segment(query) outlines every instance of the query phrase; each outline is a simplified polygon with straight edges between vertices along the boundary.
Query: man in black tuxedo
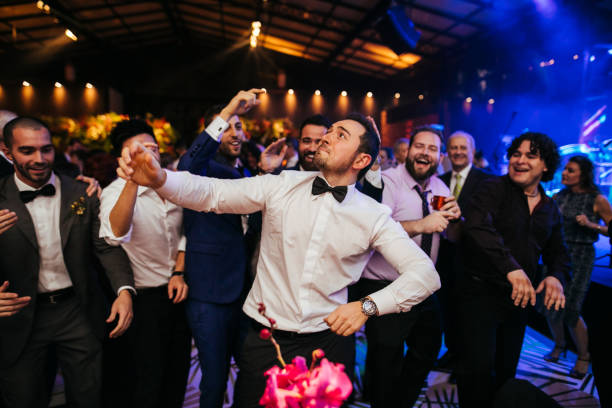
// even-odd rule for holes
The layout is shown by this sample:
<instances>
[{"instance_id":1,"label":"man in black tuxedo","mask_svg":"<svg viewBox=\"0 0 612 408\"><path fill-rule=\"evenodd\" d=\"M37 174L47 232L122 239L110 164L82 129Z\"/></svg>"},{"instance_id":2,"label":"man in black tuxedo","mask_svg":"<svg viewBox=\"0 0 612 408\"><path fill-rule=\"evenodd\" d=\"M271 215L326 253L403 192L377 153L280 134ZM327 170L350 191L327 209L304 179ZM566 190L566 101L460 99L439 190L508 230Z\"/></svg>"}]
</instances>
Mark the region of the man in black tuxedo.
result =
<instances>
[{"instance_id":1,"label":"man in black tuxedo","mask_svg":"<svg viewBox=\"0 0 612 408\"><path fill-rule=\"evenodd\" d=\"M447 152L453 168L439 177L449 188L453 196L457 198L458 205L464 215L472 195L480 182L491 176L473 165L475 146L474 138L468 133L461 131L456 131L447 138ZM442 237L440 244L440 254L436 267L440 275L442 287L438 293L443 315L445 345L448 349L447 353L438 361L438 367L452 369L454 365L454 359L457 354L456 323L454 293L455 283L462 269L462 261L458 243L454 243Z\"/></svg>"},{"instance_id":2,"label":"man in black tuxedo","mask_svg":"<svg viewBox=\"0 0 612 408\"><path fill-rule=\"evenodd\" d=\"M101 341L104 331L105 309L93 261L94 255L103 267L117 296L106 322L118 321L110 336L117 337L126 331L132 320L131 291L134 285L128 258L120 247L111 247L98 237L99 225L98 214L99 202L97 196L89 197L86 192L86 185L53 173L54 151L49 130L39 119L21 117L11 121L5 126L4 135L9 157L14 164L15 174L0 179L0 208L8 209L17 214L17 222L0 235L0 362L0 386L6 407L33 407L46 406L49 397L45 380L47 355L54 348L65 380L68 405L78 407L98 407L100 403L101 355Z\"/></svg>"}]
</instances>

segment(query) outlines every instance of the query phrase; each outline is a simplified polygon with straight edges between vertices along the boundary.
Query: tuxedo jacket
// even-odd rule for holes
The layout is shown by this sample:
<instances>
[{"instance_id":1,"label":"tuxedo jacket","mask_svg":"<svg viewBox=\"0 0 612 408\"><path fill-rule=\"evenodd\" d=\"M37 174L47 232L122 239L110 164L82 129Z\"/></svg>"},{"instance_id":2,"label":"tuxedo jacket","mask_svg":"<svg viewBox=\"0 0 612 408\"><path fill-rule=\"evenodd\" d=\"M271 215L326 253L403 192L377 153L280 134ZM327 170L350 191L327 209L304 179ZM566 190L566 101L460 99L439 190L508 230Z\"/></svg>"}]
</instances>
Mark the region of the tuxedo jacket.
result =
<instances>
[{"instance_id":1,"label":"tuxedo jacket","mask_svg":"<svg viewBox=\"0 0 612 408\"><path fill-rule=\"evenodd\" d=\"M13 165L2 156L0 154L0 178L10 175L14 173L14 169Z\"/></svg>"},{"instance_id":2,"label":"tuxedo jacket","mask_svg":"<svg viewBox=\"0 0 612 408\"><path fill-rule=\"evenodd\" d=\"M96 196L88 197L86 193L87 184L60 175L61 184L60 233L63 257L77 297L91 324L94 333L100 340L104 336L106 312L105 302L99 282L97 265L103 266L115 294L121 286L134 286L133 276L128 257L121 248L108 245L103 239L99 238L99 201ZM0 317L0 367L8 367L18 359L31 334L37 299L38 278L40 261L36 234L30 213L21 199L13 175L0 179L0 208L14 211L18 217L17 223L11 228L0 235L0 282L10 281L8 291L33 298L29 304L15 315L8 317ZM82 196L86 201L82 204L85 210L80 216L71 207L72 203L79 201Z\"/></svg>"},{"instance_id":3,"label":"tuxedo jacket","mask_svg":"<svg viewBox=\"0 0 612 408\"><path fill-rule=\"evenodd\" d=\"M222 304L233 303L246 293L248 270L248 253L241 215L206 213L184 209L184 232L187 239L185 263L185 276L189 289L189 297L202 302ZM244 177L237 169L225 163L216 156L219 143L203 130L180 160L178 166L179 171L185 170L197 175L223 179L235 179Z\"/></svg>"},{"instance_id":4,"label":"tuxedo jacket","mask_svg":"<svg viewBox=\"0 0 612 408\"><path fill-rule=\"evenodd\" d=\"M459 250L459 246L442 237L440 244L439 256L436 266L444 285L453 287L459 274L462 272L463 261ZM473 166L472 166L467 176L460 193L457 202L463 214L465 214L472 196L482 181L486 180L493 176ZM452 170L443 174L439 178L450 188L452 174Z\"/></svg>"}]
</instances>

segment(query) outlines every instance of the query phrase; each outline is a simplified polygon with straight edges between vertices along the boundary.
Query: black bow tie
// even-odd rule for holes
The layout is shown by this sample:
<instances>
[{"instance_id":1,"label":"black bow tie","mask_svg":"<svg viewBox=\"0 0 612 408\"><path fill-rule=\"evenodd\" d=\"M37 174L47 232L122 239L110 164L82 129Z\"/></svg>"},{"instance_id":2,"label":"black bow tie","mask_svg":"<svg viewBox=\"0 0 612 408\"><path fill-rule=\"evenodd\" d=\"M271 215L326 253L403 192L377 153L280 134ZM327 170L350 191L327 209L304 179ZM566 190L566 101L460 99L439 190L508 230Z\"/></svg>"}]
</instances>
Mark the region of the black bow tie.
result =
<instances>
[{"instance_id":1,"label":"black bow tie","mask_svg":"<svg viewBox=\"0 0 612 408\"><path fill-rule=\"evenodd\" d=\"M48 184L38 190L33 190L20 191L20 195L22 202L27 203L33 201L36 197L40 195L45 196L52 196L55 194L56 190L54 186L50 184Z\"/></svg>"},{"instance_id":2,"label":"black bow tie","mask_svg":"<svg viewBox=\"0 0 612 408\"><path fill-rule=\"evenodd\" d=\"M326 192L331 192L333 196L337 201L341 203L344 199L347 193L347 186L342 186L330 187L322 178L317 176L314 180L312 188L312 195L318 195L322 194Z\"/></svg>"}]
</instances>

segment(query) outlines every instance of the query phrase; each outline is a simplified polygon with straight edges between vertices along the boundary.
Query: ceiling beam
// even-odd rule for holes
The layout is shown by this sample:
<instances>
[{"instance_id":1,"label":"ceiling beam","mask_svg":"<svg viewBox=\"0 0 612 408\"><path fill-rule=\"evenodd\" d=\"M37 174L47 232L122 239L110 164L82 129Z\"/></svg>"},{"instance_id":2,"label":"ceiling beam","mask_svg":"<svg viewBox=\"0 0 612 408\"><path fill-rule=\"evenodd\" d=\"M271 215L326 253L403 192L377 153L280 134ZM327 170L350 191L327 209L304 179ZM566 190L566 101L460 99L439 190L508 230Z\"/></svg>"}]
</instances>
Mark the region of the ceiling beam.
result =
<instances>
[{"instance_id":1,"label":"ceiling beam","mask_svg":"<svg viewBox=\"0 0 612 408\"><path fill-rule=\"evenodd\" d=\"M81 34L91 41L97 46L101 48L106 48L107 44L103 41L92 31L88 28L68 10L63 7L58 1L54 0L44 0L51 8L51 14L58 18L59 21L75 32L75 34Z\"/></svg>"},{"instance_id":2,"label":"ceiling beam","mask_svg":"<svg viewBox=\"0 0 612 408\"><path fill-rule=\"evenodd\" d=\"M177 39L181 42L184 42L186 39L186 35L185 31L180 28L178 24L175 16L170 4L168 0L160 0L160 3Z\"/></svg>"}]
</instances>

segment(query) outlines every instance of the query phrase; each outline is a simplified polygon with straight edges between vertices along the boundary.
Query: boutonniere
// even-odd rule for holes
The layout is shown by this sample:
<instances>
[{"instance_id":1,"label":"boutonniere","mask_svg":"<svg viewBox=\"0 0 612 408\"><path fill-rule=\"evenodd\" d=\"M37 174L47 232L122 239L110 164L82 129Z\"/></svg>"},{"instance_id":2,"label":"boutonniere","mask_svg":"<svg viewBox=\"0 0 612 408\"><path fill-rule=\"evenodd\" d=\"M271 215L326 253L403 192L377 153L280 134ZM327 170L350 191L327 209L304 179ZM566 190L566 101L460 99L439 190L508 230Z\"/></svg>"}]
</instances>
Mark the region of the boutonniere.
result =
<instances>
[{"instance_id":1,"label":"boutonniere","mask_svg":"<svg viewBox=\"0 0 612 408\"><path fill-rule=\"evenodd\" d=\"M71 209L73 213L80 216L84 214L86 209L85 203L85 199L82 195L78 200L74 201L71 205Z\"/></svg>"}]
</instances>

